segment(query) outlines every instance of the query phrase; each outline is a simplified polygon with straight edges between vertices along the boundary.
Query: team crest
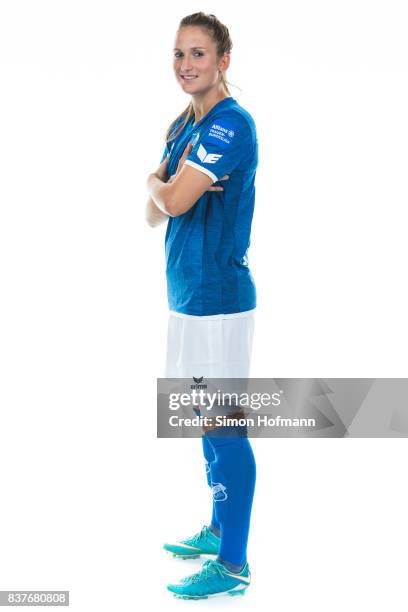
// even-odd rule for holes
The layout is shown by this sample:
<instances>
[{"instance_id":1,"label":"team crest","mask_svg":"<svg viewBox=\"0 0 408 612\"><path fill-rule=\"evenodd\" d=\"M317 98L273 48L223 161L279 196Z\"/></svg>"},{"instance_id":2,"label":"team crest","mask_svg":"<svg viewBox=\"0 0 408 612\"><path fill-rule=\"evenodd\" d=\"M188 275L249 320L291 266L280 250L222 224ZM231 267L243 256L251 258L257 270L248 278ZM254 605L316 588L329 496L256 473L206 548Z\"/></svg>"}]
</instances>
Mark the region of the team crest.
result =
<instances>
[{"instance_id":1,"label":"team crest","mask_svg":"<svg viewBox=\"0 0 408 612\"><path fill-rule=\"evenodd\" d=\"M213 497L214 501L224 501L226 500L228 496L226 491L226 487L221 483L212 483L212 489Z\"/></svg>"}]
</instances>

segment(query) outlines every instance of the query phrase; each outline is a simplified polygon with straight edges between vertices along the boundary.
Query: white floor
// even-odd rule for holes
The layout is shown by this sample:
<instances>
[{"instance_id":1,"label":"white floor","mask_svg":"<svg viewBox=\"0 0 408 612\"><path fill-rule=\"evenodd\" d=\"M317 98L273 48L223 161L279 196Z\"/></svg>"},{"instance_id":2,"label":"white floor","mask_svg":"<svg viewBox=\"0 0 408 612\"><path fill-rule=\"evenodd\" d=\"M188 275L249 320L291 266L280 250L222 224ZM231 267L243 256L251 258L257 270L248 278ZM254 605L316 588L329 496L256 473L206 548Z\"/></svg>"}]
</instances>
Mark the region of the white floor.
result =
<instances>
[{"instance_id":1,"label":"white floor","mask_svg":"<svg viewBox=\"0 0 408 612\"><path fill-rule=\"evenodd\" d=\"M385 612L406 612L408 606L406 584L407 519L406 471L408 450L405 439L276 439L252 440L257 462L257 482L248 555L253 581L244 597L191 601L176 600L166 589L166 584L199 568L201 560L181 561L167 556L162 549L163 542L191 535L210 519L211 497L206 480L200 441L196 439L178 440L157 439L141 420L136 426L126 427L129 417L125 408L116 415L109 411L85 415L67 423L63 438L51 440L36 429L37 413L27 414L24 423L10 411L9 425L2 439L2 501L0 507L0 589L62 589L71 591L70 609L76 612L121 612L221 608L284 612ZM62 415L49 413L50 427L56 428Z\"/></svg>"},{"instance_id":2,"label":"white floor","mask_svg":"<svg viewBox=\"0 0 408 612\"><path fill-rule=\"evenodd\" d=\"M196 601L180 601L165 590L166 583L196 571L203 563L202 559L183 561L167 556L160 548L163 541L191 535L209 518L210 496L203 471L201 483L196 473L199 462L194 453L195 440L180 441L178 449L172 441L159 440L158 444L168 459L163 467L161 487L166 499L161 499L162 513L155 541L157 549L149 558L158 569L158 576L151 582L150 597L151 609L181 610L191 606L201 609L274 610L281 612L328 612L338 612L359 610L405 612L407 608L406 575L406 553L408 541L406 528L407 502L405 487L406 443L402 440L270 440L253 440L258 463L258 478L248 556L252 574L252 584L243 597L227 597Z\"/></svg>"}]
</instances>

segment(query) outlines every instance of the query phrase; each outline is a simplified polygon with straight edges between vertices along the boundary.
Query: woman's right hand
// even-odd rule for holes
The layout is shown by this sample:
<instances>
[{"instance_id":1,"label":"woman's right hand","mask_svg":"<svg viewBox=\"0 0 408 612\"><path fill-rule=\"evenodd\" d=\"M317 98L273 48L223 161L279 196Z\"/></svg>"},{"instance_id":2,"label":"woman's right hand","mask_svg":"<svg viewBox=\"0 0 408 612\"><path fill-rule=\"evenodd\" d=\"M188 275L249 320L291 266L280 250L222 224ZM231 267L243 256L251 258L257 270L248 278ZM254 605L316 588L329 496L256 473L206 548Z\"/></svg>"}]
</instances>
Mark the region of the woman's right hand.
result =
<instances>
[{"instance_id":1,"label":"woman's right hand","mask_svg":"<svg viewBox=\"0 0 408 612\"><path fill-rule=\"evenodd\" d=\"M211 191L223 191L225 187L221 186L216 186L212 185L206 190ZM221 181L227 180L229 179L229 175L225 175L225 176L218 180Z\"/></svg>"}]
</instances>

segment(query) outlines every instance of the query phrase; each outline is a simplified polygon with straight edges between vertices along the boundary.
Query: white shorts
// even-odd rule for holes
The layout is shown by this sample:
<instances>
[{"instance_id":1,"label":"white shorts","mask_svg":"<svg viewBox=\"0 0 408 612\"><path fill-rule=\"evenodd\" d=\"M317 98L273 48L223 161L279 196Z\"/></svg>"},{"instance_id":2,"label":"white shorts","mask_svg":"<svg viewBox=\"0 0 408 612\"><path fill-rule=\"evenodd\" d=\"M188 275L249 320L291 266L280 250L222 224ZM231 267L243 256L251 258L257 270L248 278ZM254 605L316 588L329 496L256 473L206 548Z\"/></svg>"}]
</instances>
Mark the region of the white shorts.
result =
<instances>
[{"instance_id":1,"label":"white shorts","mask_svg":"<svg viewBox=\"0 0 408 612\"><path fill-rule=\"evenodd\" d=\"M201 316L185 315L170 310L168 324L167 351L164 378L187 378L203 376L207 378L248 378L250 374L250 367L254 328L254 319L255 309L244 312L209 316Z\"/></svg>"}]
</instances>

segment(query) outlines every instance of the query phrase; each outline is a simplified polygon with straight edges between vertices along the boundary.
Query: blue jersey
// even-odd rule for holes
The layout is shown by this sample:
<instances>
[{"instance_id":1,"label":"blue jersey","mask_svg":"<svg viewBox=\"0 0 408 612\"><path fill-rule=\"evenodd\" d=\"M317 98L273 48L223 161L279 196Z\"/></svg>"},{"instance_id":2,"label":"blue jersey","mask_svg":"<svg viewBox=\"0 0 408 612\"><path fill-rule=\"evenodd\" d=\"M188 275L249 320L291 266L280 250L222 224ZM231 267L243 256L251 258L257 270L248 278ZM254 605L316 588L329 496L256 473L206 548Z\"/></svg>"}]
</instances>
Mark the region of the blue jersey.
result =
<instances>
[{"instance_id":1,"label":"blue jersey","mask_svg":"<svg viewBox=\"0 0 408 612\"><path fill-rule=\"evenodd\" d=\"M248 252L255 197L255 178L258 159L258 147L255 124L250 114L231 96L216 103L199 122L194 125L192 117L177 138L166 145L162 162L169 151L168 176L175 174L179 160L188 143L192 143L193 147L185 163L208 175L218 185L222 185L225 191L213 192L207 190L185 214L169 218L165 239L167 288L169 309L180 313L201 316L242 312L256 307L256 291L254 281L248 265ZM228 180L217 182L226 174L230 175Z\"/></svg>"}]
</instances>

